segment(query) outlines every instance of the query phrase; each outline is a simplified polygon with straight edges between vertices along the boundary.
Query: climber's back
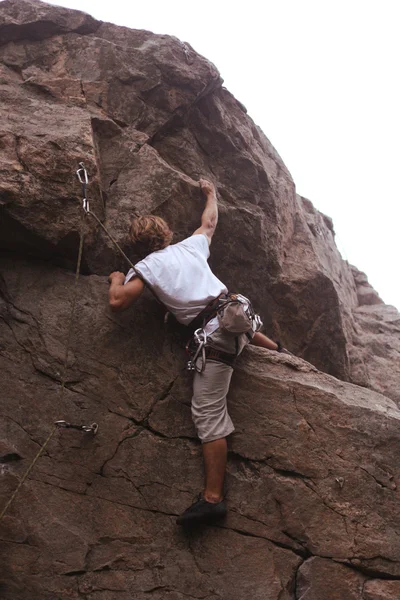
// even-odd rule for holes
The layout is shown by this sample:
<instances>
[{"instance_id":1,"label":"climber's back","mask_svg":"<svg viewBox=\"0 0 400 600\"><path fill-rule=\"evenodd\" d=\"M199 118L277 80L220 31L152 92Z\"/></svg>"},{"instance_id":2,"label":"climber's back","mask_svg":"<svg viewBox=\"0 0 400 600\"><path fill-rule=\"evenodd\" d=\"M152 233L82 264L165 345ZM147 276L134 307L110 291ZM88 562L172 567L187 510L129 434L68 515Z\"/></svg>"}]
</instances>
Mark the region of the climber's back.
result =
<instances>
[{"instance_id":1,"label":"climber's back","mask_svg":"<svg viewBox=\"0 0 400 600\"><path fill-rule=\"evenodd\" d=\"M130 281L139 274L145 283L149 285L158 298L175 317L180 322L187 325L208 305L210 301L227 292L227 288L212 272L207 261L210 253L208 238L204 233L195 234L176 244L169 245L152 253L135 265L135 270L131 269L126 276L125 283Z\"/></svg>"}]
</instances>

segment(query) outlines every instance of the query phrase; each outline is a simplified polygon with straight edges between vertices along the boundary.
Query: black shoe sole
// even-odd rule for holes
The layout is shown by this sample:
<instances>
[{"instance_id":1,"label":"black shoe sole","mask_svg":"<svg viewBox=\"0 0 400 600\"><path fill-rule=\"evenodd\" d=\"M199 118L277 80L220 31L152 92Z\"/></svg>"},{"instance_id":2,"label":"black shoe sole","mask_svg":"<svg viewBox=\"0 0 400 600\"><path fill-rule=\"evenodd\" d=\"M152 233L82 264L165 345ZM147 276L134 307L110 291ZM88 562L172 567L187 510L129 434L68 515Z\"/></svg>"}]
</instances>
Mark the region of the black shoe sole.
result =
<instances>
[{"instance_id":1,"label":"black shoe sole","mask_svg":"<svg viewBox=\"0 0 400 600\"><path fill-rule=\"evenodd\" d=\"M228 512L224 512L226 513L218 514L204 515L196 517L184 517L183 515L177 518L176 524L186 527L202 525L211 525L226 518Z\"/></svg>"}]
</instances>

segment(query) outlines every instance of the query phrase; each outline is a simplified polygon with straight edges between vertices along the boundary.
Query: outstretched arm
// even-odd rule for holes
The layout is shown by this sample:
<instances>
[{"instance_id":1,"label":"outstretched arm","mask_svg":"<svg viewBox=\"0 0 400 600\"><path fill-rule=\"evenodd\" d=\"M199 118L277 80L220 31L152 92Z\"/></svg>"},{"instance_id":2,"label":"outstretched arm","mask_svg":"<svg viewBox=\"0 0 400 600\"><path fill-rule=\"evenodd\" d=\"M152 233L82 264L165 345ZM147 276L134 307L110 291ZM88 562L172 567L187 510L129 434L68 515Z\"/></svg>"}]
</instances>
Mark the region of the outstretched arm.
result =
<instances>
[{"instance_id":1,"label":"outstretched arm","mask_svg":"<svg viewBox=\"0 0 400 600\"><path fill-rule=\"evenodd\" d=\"M216 193L214 185L206 179L200 179L199 183L202 191L206 199L206 205L201 218L201 227L194 232L194 234L205 234L208 240L208 243L211 244L211 240L216 228L218 220L218 209Z\"/></svg>"},{"instance_id":2,"label":"outstretched arm","mask_svg":"<svg viewBox=\"0 0 400 600\"><path fill-rule=\"evenodd\" d=\"M124 286L125 276L122 272L113 272L109 277L110 286L109 291L109 305L112 311L117 312L123 311L133 304L140 296L144 290L145 286L144 282L139 277L135 277L132 281L130 281Z\"/></svg>"},{"instance_id":3,"label":"outstretched arm","mask_svg":"<svg viewBox=\"0 0 400 600\"><path fill-rule=\"evenodd\" d=\"M252 344L259 347L266 348L270 350L274 350L277 351L278 349L278 344L271 340L266 336L260 332L256 332L253 337L251 341L251 345Z\"/></svg>"},{"instance_id":4,"label":"outstretched arm","mask_svg":"<svg viewBox=\"0 0 400 600\"><path fill-rule=\"evenodd\" d=\"M294 356L290 351L283 347L279 341L277 343L273 341L263 334L259 332L256 332L253 337L251 343L252 344L259 347L266 348L270 350L278 351L278 352L289 355Z\"/></svg>"}]
</instances>

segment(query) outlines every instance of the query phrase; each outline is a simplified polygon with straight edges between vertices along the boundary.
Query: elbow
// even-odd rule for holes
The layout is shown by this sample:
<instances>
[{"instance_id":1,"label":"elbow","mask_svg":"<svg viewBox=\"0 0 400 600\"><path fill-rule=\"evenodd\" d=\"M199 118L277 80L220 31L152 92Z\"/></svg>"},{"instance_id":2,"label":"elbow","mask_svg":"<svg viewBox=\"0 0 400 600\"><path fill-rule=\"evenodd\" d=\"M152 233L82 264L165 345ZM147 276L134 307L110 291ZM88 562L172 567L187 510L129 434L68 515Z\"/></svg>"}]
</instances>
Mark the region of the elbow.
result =
<instances>
[{"instance_id":1,"label":"elbow","mask_svg":"<svg viewBox=\"0 0 400 600\"><path fill-rule=\"evenodd\" d=\"M215 232L217 224L217 219L207 219L206 221L202 222L202 226L204 229L207 236L211 238Z\"/></svg>"},{"instance_id":2,"label":"elbow","mask_svg":"<svg viewBox=\"0 0 400 600\"><path fill-rule=\"evenodd\" d=\"M213 230L214 231L217 225L218 220L218 216L216 215L215 215L202 220L202 226L209 230Z\"/></svg>"},{"instance_id":3,"label":"elbow","mask_svg":"<svg viewBox=\"0 0 400 600\"><path fill-rule=\"evenodd\" d=\"M120 300L110 299L109 304L109 306L112 312L116 312L115 313L123 311L125 308L123 301Z\"/></svg>"}]
</instances>

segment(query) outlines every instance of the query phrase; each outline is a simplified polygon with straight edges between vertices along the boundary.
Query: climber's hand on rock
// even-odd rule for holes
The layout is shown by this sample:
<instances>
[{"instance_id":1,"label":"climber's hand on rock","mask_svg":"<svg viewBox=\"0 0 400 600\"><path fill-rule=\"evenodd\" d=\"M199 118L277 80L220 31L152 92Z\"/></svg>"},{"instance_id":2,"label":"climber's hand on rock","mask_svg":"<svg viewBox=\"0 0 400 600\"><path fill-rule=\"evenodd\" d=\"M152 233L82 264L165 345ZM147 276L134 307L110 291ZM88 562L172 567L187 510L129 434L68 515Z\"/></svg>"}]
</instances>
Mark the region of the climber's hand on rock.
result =
<instances>
[{"instance_id":1,"label":"climber's hand on rock","mask_svg":"<svg viewBox=\"0 0 400 600\"><path fill-rule=\"evenodd\" d=\"M115 283L124 284L125 280L125 274L121 272L116 271L116 272L111 273L108 279L110 284Z\"/></svg>"},{"instance_id":2,"label":"climber's hand on rock","mask_svg":"<svg viewBox=\"0 0 400 600\"><path fill-rule=\"evenodd\" d=\"M205 196L215 195L215 187L212 183L205 179L200 179L199 182L200 187L202 191Z\"/></svg>"},{"instance_id":3,"label":"climber's hand on rock","mask_svg":"<svg viewBox=\"0 0 400 600\"><path fill-rule=\"evenodd\" d=\"M284 347L282 345L280 341L278 340L275 342L277 346L277 352L289 355L294 356L291 352Z\"/></svg>"}]
</instances>

